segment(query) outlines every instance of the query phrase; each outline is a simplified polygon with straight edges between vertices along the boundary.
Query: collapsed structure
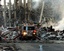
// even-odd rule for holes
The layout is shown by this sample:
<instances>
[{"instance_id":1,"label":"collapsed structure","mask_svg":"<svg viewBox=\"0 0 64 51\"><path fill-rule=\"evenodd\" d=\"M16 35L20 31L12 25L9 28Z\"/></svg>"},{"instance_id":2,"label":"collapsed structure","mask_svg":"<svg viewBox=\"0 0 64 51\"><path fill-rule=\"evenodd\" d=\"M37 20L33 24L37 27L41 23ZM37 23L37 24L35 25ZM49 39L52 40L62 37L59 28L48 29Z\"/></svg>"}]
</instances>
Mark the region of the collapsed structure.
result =
<instances>
[{"instance_id":1,"label":"collapsed structure","mask_svg":"<svg viewBox=\"0 0 64 51\"><path fill-rule=\"evenodd\" d=\"M37 10L32 9L32 5L33 3L34 5L33 0L14 0L14 4L12 6L11 1L12 0L9 0L8 7L7 9L6 0L4 0L4 15L3 13L5 25L6 27L7 25L10 26L15 26L17 23L20 24L27 22L30 23L37 23L41 22L42 17L43 13L43 8L42 4L43 2L39 4L41 5L40 8L36 9ZM8 19L8 20L5 19L9 18ZM42 10L41 11L41 9L42 9ZM39 20L40 20L40 21L39 22Z\"/></svg>"}]
</instances>

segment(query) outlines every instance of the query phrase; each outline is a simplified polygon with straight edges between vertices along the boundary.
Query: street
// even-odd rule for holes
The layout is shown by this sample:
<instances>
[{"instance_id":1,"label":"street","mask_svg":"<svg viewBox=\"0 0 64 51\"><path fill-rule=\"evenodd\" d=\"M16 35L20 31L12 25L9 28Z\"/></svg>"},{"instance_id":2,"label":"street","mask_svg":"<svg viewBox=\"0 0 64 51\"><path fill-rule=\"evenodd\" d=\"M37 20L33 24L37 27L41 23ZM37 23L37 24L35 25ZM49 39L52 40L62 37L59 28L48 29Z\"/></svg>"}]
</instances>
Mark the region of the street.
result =
<instances>
[{"instance_id":1,"label":"street","mask_svg":"<svg viewBox=\"0 0 64 51\"><path fill-rule=\"evenodd\" d=\"M44 44L43 47L44 50L42 51L64 51L64 44Z\"/></svg>"},{"instance_id":2,"label":"street","mask_svg":"<svg viewBox=\"0 0 64 51\"><path fill-rule=\"evenodd\" d=\"M64 44L49 44L37 43L17 43L16 46L21 48L21 50L19 51L23 50L21 51L42 51L40 50L45 51L64 51ZM42 45L42 48L39 47Z\"/></svg>"},{"instance_id":3,"label":"street","mask_svg":"<svg viewBox=\"0 0 64 51\"><path fill-rule=\"evenodd\" d=\"M64 44L49 44L37 43L14 43L15 45L16 51L64 51ZM12 45L14 44L9 43L8 44ZM3 44L7 44L8 43L1 43Z\"/></svg>"}]
</instances>

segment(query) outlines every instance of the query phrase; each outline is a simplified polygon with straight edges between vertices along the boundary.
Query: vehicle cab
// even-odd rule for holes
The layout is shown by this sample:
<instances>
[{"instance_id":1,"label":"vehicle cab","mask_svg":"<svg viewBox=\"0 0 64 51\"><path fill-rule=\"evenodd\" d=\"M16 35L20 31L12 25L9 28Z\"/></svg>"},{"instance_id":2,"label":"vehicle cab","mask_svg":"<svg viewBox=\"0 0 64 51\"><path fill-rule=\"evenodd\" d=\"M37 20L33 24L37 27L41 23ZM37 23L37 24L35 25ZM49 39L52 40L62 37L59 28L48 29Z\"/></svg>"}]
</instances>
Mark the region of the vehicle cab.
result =
<instances>
[{"instance_id":1,"label":"vehicle cab","mask_svg":"<svg viewBox=\"0 0 64 51\"><path fill-rule=\"evenodd\" d=\"M23 26L22 27L22 31L21 32L22 36L32 36L37 35L37 33L35 25L25 25Z\"/></svg>"}]
</instances>

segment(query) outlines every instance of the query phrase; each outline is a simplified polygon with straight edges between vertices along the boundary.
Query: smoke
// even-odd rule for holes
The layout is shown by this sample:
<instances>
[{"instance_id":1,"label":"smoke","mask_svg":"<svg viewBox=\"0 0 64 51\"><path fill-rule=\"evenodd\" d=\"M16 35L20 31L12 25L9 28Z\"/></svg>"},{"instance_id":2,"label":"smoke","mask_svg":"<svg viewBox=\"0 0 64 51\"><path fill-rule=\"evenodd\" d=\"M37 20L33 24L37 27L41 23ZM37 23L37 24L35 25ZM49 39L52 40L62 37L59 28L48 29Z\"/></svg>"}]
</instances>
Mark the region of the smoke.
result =
<instances>
[{"instance_id":1,"label":"smoke","mask_svg":"<svg viewBox=\"0 0 64 51\"><path fill-rule=\"evenodd\" d=\"M57 20L59 21L56 23L58 25L54 26L55 30L64 30L64 0L56 0L53 5L53 11L54 11L58 12L56 13L60 15L59 16L56 20ZM55 3L55 7L54 5ZM56 2L57 2L57 3L56 4ZM58 20L58 19L59 19L60 20Z\"/></svg>"},{"instance_id":2,"label":"smoke","mask_svg":"<svg viewBox=\"0 0 64 51\"><path fill-rule=\"evenodd\" d=\"M53 28L56 30L63 30L64 28L64 0L44 0L45 4L44 8L45 6L44 15L44 16L50 18L50 17L54 18L54 23L52 23L49 25L53 24Z\"/></svg>"},{"instance_id":3,"label":"smoke","mask_svg":"<svg viewBox=\"0 0 64 51\"><path fill-rule=\"evenodd\" d=\"M32 7L33 9L37 9L38 8L41 1L42 0L32 0Z\"/></svg>"},{"instance_id":4,"label":"smoke","mask_svg":"<svg viewBox=\"0 0 64 51\"><path fill-rule=\"evenodd\" d=\"M57 30L64 30L64 17L63 19L59 21L57 26L54 27L56 31Z\"/></svg>"},{"instance_id":5,"label":"smoke","mask_svg":"<svg viewBox=\"0 0 64 51\"><path fill-rule=\"evenodd\" d=\"M55 30L63 30L64 29L64 0L43 0L44 3L44 11L43 12L44 17L47 17L47 18L54 18L53 22L50 21L50 20L47 21L50 23L49 25L52 25ZM42 0L32 0L32 7L33 9L37 10L37 8L40 8L40 4ZM38 11L39 12L39 11ZM38 17L39 17L39 16ZM53 23L54 22L54 23Z\"/></svg>"}]
</instances>

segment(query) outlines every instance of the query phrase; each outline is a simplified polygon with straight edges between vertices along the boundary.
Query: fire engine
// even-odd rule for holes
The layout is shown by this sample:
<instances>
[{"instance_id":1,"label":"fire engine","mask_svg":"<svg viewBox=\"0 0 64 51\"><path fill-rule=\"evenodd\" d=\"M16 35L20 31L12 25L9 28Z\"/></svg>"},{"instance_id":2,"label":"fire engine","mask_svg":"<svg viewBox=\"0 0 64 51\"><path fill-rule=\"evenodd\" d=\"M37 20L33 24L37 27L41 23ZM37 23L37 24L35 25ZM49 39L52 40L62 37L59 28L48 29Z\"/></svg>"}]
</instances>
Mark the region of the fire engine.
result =
<instances>
[{"instance_id":1,"label":"fire engine","mask_svg":"<svg viewBox=\"0 0 64 51\"><path fill-rule=\"evenodd\" d=\"M21 28L21 32L20 30L21 35L21 39L31 39L29 38L33 39L36 39L37 34L37 30L35 29L37 29L35 24L29 25L31 24L24 24Z\"/></svg>"}]
</instances>

